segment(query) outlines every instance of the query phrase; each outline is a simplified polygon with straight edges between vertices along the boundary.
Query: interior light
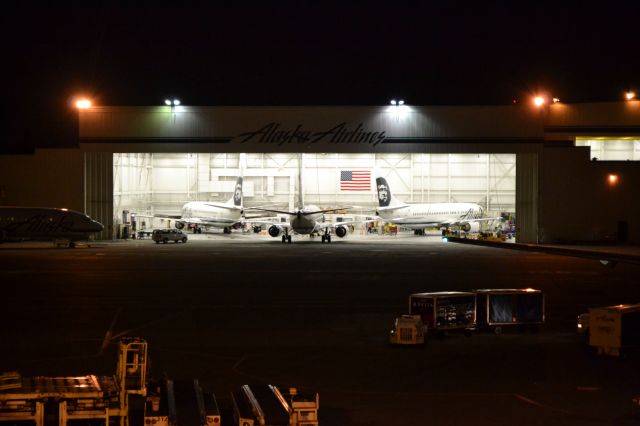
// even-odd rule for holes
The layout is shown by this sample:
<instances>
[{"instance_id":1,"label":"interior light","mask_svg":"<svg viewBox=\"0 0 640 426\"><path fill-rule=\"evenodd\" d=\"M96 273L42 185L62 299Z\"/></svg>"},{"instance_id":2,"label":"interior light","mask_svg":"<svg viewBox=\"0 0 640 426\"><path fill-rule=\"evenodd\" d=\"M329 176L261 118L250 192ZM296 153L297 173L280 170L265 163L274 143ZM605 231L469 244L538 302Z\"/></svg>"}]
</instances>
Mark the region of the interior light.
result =
<instances>
[{"instance_id":1,"label":"interior light","mask_svg":"<svg viewBox=\"0 0 640 426\"><path fill-rule=\"evenodd\" d=\"M536 96L533 101L536 106L539 107L543 105L545 101L544 102L544 98L540 96Z\"/></svg>"},{"instance_id":2,"label":"interior light","mask_svg":"<svg viewBox=\"0 0 640 426\"><path fill-rule=\"evenodd\" d=\"M86 109L91 107L91 101L83 98L76 101L76 104L75 104L78 109Z\"/></svg>"},{"instance_id":3,"label":"interior light","mask_svg":"<svg viewBox=\"0 0 640 426\"><path fill-rule=\"evenodd\" d=\"M636 93L632 91L629 91L625 93L625 96L626 100L631 100L635 98L636 97Z\"/></svg>"}]
</instances>

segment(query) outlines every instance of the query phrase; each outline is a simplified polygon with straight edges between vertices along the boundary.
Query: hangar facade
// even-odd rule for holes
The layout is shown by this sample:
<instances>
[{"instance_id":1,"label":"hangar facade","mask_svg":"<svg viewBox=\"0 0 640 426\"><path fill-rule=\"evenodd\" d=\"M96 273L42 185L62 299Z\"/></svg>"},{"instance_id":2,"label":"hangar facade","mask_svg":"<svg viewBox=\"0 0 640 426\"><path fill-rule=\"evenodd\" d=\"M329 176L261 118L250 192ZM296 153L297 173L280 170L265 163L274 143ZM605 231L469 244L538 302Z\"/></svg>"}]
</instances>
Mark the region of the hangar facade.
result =
<instances>
[{"instance_id":1,"label":"hangar facade","mask_svg":"<svg viewBox=\"0 0 640 426\"><path fill-rule=\"evenodd\" d=\"M587 241L640 242L640 209L636 194L640 178L640 101L591 104L554 104L539 108L522 105L504 106L449 106L431 107L397 106L369 107L95 107L79 112L79 149L37 150L32 156L2 156L2 204L62 206L83 211L106 225L100 239L113 239L124 212L134 212L154 225L154 214L176 214L184 202L227 199L237 175L245 175L245 206L271 204L293 209L298 191L302 191L304 199L321 206L358 205L375 211L375 174L386 176L395 195L407 202L476 202L493 214L506 213L515 215L517 241L533 243ZM340 171L367 170L373 176L368 190L356 192L340 189ZM297 183L298 170L302 170L302 179Z\"/></svg>"}]
</instances>

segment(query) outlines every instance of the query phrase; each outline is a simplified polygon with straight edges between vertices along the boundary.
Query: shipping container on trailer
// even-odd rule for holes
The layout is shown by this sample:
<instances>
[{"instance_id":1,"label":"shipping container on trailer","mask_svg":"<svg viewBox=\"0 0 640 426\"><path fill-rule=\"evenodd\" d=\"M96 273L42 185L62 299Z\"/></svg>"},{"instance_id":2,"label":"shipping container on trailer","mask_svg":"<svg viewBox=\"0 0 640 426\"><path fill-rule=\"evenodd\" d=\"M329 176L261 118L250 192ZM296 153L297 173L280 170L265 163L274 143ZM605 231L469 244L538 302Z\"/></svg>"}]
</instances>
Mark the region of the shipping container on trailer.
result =
<instances>
[{"instance_id":1,"label":"shipping container on trailer","mask_svg":"<svg viewBox=\"0 0 640 426\"><path fill-rule=\"evenodd\" d=\"M411 294L409 298L409 311L410 315L420 315L429 333L458 330L466 331L475 329L476 323L476 297L475 293L469 292L445 291L447 292L432 292Z\"/></svg>"},{"instance_id":2,"label":"shipping container on trailer","mask_svg":"<svg viewBox=\"0 0 640 426\"><path fill-rule=\"evenodd\" d=\"M498 335L503 331L503 327L518 326L538 326L544 323L545 319L545 309L544 296L541 290L529 288L523 289L482 289L472 290L476 293L477 303L477 319L476 324L478 328L492 328Z\"/></svg>"}]
</instances>

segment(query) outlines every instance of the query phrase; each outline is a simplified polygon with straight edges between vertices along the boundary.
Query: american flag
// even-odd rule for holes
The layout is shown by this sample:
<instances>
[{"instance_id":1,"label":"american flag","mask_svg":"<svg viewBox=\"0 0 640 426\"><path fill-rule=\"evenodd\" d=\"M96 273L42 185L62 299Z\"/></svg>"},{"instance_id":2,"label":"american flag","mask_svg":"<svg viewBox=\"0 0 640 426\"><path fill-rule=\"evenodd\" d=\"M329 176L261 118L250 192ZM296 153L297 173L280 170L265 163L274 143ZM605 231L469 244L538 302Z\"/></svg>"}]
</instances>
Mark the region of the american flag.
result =
<instances>
[{"instance_id":1,"label":"american flag","mask_svg":"<svg viewBox=\"0 0 640 426\"><path fill-rule=\"evenodd\" d=\"M340 191L370 191L371 187L371 172L364 170L347 170L349 171L342 170L340 173Z\"/></svg>"}]
</instances>

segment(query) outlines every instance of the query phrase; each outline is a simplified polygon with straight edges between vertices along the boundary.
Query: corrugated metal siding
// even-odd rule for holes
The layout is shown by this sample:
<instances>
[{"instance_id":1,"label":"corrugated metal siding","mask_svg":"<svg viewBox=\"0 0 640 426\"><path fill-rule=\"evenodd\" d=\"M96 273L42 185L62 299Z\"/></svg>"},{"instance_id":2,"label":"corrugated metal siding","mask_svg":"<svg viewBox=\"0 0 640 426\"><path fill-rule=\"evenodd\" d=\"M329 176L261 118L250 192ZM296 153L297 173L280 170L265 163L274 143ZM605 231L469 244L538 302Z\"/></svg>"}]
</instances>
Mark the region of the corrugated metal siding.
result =
<instances>
[{"instance_id":1,"label":"corrugated metal siding","mask_svg":"<svg viewBox=\"0 0 640 426\"><path fill-rule=\"evenodd\" d=\"M33 155L0 155L0 185L1 193L0 204L40 207L66 208L79 211L83 211L83 192L82 153L76 149L37 149Z\"/></svg>"},{"instance_id":2,"label":"corrugated metal siding","mask_svg":"<svg viewBox=\"0 0 640 426\"><path fill-rule=\"evenodd\" d=\"M103 224L104 228L100 234L97 234L95 238L99 240L112 239L114 235L113 222L113 154L108 153L84 152L85 176L85 211L89 216Z\"/></svg>"},{"instance_id":3,"label":"corrugated metal siding","mask_svg":"<svg viewBox=\"0 0 640 426\"><path fill-rule=\"evenodd\" d=\"M536 153L520 153L516 155L516 222L517 226L516 237L518 242L527 243L538 243L538 220L539 198L539 155Z\"/></svg>"}]
</instances>

